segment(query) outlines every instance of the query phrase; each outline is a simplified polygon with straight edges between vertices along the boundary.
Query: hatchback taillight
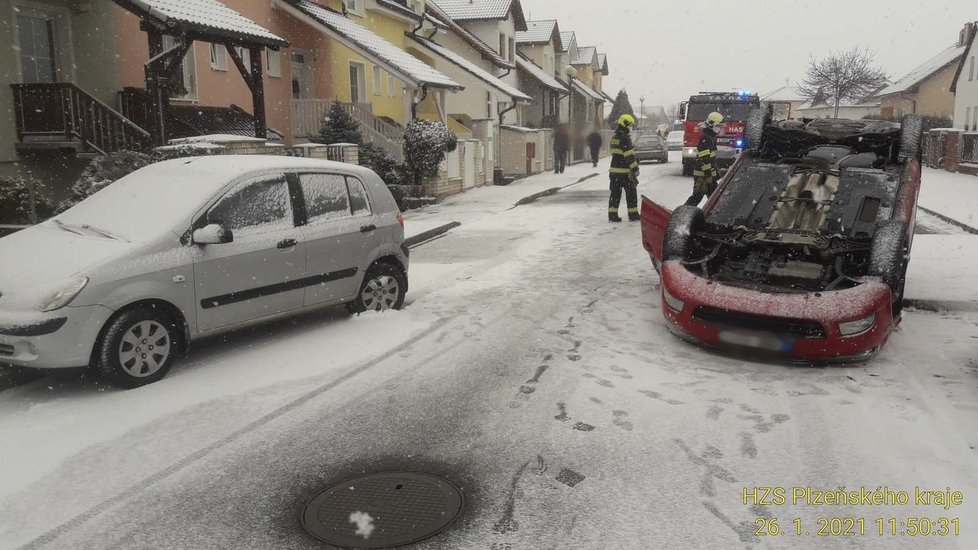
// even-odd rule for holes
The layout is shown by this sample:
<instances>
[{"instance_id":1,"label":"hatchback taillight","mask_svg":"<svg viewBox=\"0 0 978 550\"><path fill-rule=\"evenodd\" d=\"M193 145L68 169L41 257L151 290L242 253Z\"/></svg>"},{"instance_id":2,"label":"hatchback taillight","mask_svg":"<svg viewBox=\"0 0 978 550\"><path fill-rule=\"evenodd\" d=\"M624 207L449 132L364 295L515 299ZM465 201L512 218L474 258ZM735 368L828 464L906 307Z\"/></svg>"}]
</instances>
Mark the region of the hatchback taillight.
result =
<instances>
[{"instance_id":1,"label":"hatchback taillight","mask_svg":"<svg viewBox=\"0 0 978 550\"><path fill-rule=\"evenodd\" d=\"M405 224L404 225L404 220L403 216L399 211L397 215L397 220L398 222L402 227L403 228Z\"/></svg>"}]
</instances>

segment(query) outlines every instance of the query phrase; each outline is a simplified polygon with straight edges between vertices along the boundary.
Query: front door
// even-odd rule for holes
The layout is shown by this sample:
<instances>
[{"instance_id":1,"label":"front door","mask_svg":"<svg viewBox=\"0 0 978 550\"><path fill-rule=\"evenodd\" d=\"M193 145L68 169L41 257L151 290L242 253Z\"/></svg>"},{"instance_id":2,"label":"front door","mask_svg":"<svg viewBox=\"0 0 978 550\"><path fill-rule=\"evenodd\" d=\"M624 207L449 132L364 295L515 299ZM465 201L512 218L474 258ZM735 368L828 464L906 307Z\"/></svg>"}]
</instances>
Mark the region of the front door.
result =
<instances>
[{"instance_id":1,"label":"front door","mask_svg":"<svg viewBox=\"0 0 978 550\"><path fill-rule=\"evenodd\" d=\"M310 99L314 98L314 94L312 72L312 61L311 54L306 51L293 49L290 54L292 86L293 99Z\"/></svg>"},{"instance_id":2,"label":"front door","mask_svg":"<svg viewBox=\"0 0 978 550\"><path fill-rule=\"evenodd\" d=\"M366 102L365 77L365 67L362 63L350 62L350 80L351 102L361 104Z\"/></svg>"},{"instance_id":3,"label":"front door","mask_svg":"<svg viewBox=\"0 0 978 550\"><path fill-rule=\"evenodd\" d=\"M380 246L382 230L376 227L376 218L372 212L370 201L363 184L359 179L338 174L316 173L306 173L298 176L306 210L307 223L301 228L307 247L307 273L311 284L305 289L305 306L349 301L357 294L363 278L363 271L371 260L370 256Z\"/></svg>"},{"instance_id":4,"label":"front door","mask_svg":"<svg viewBox=\"0 0 978 550\"><path fill-rule=\"evenodd\" d=\"M263 318L302 307L306 247L296 226L288 184L284 175L272 175L250 179L235 186L213 205L206 214L206 223L218 223L233 232L233 242L203 245L198 248L194 263L195 286L197 302L198 329L202 332Z\"/></svg>"}]
</instances>

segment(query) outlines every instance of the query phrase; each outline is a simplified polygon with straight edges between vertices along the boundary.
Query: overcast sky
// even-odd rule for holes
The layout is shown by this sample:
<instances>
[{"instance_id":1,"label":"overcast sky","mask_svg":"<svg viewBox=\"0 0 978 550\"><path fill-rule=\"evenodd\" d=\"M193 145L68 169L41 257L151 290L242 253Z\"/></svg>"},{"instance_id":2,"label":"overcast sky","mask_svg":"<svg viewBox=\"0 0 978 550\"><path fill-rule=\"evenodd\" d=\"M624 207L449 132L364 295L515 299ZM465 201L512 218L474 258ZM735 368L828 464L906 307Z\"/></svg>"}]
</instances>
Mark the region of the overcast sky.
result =
<instances>
[{"instance_id":1,"label":"overcast sky","mask_svg":"<svg viewBox=\"0 0 978 550\"><path fill-rule=\"evenodd\" d=\"M613 97L624 86L636 110L644 93L646 106L674 104L699 91L745 89L765 93L782 86L787 78L794 82L802 80L810 58L860 45L876 52L877 63L895 80L955 42L964 22L978 20L978 0L833 0L811 1L776 0L520 0L528 19L557 19L562 31L576 31L579 46L591 45L608 54L610 73L603 88Z\"/></svg>"}]
</instances>

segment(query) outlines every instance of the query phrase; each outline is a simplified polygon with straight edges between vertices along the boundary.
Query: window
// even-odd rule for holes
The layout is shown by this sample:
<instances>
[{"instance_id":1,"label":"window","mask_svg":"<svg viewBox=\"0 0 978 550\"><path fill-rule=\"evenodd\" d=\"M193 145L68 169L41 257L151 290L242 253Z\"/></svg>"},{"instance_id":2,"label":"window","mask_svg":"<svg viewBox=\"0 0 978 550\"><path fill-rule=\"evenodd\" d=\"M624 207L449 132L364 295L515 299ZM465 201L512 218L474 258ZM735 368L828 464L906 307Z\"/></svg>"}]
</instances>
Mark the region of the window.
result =
<instances>
[{"instance_id":1,"label":"window","mask_svg":"<svg viewBox=\"0 0 978 550\"><path fill-rule=\"evenodd\" d=\"M515 43L515 38L511 37L508 40L508 61L515 61L515 50L516 52Z\"/></svg>"},{"instance_id":2,"label":"window","mask_svg":"<svg viewBox=\"0 0 978 550\"><path fill-rule=\"evenodd\" d=\"M975 57L974 55L970 57L969 70L969 81L970 81L974 80L975 72Z\"/></svg>"},{"instance_id":3,"label":"window","mask_svg":"<svg viewBox=\"0 0 978 550\"><path fill-rule=\"evenodd\" d=\"M966 110L964 120L964 125L963 129L966 131L970 130L969 129L969 122L971 118L971 107L967 107Z\"/></svg>"},{"instance_id":4,"label":"window","mask_svg":"<svg viewBox=\"0 0 978 550\"><path fill-rule=\"evenodd\" d=\"M976 105L972 111L972 130L974 131L978 131L978 105Z\"/></svg>"},{"instance_id":5,"label":"window","mask_svg":"<svg viewBox=\"0 0 978 550\"><path fill-rule=\"evenodd\" d=\"M366 103L365 77L364 73L365 69L364 65L356 62L350 62L350 81L351 101L355 103Z\"/></svg>"},{"instance_id":6,"label":"window","mask_svg":"<svg viewBox=\"0 0 978 550\"><path fill-rule=\"evenodd\" d=\"M210 45L210 65L213 70L224 71L228 71L228 56L226 48L223 45L212 43Z\"/></svg>"},{"instance_id":7,"label":"window","mask_svg":"<svg viewBox=\"0 0 978 550\"><path fill-rule=\"evenodd\" d=\"M181 62L181 70L176 72L169 85L170 97L174 99L196 99L197 95L196 80L195 55L195 50L192 44ZM177 42L176 38L168 35L163 35L163 49L166 51L176 46Z\"/></svg>"},{"instance_id":8,"label":"window","mask_svg":"<svg viewBox=\"0 0 978 550\"><path fill-rule=\"evenodd\" d=\"M375 65L373 68L373 92L375 96L381 96L383 93L383 87L382 72L380 67Z\"/></svg>"},{"instance_id":9,"label":"window","mask_svg":"<svg viewBox=\"0 0 978 550\"><path fill-rule=\"evenodd\" d=\"M266 49L266 68L268 76L273 77L281 77L281 52L276 50Z\"/></svg>"},{"instance_id":10,"label":"window","mask_svg":"<svg viewBox=\"0 0 978 550\"><path fill-rule=\"evenodd\" d=\"M353 13L357 15L363 15L363 10L364 0L343 0L343 4L347 11Z\"/></svg>"},{"instance_id":11,"label":"window","mask_svg":"<svg viewBox=\"0 0 978 550\"><path fill-rule=\"evenodd\" d=\"M306 207L307 222L311 224L349 216L351 212L349 192L344 177L340 175L330 174L300 174L299 179Z\"/></svg>"},{"instance_id":12,"label":"window","mask_svg":"<svg viewBox=\"0 0 978 550\"><path fill-rule=\"evenodd\" d=\"M57 70L54 23L52 18L42 13L29 10L19 10L16 16L20 50L20 58L23 81L27 83L50 83L58 81Z\"/></svg>"},{"instance_id":13,"label":"window","mask_svg":"<svg viewBox=\"0 0 978 550\"><path fill-rule=\"evenodd\" d=\"M290 55L291 63L291 68L292 90L294 99L309 99L313 97L312 59L312 56L304 52L293 50Z\"/></svg>"},{"instance_id":14,"label":"window","mask_svg":"<svg viewBox=\"0 0 978 550\"><path fill-rule=\"evenodd\" d=\"M499 48L498 52L500 56L505 59L507 56L506 51L506 47L508 42L506 36L500 32L499 37Z\"/></svg>"},{"instance_id":15,"label":"window","mask_svg":"<svg viewBox=\"0 0 978 550\"><path fill-rule=\"evenodd\" d=\"M352 177L347 177L346 179L349 191L351 201L351 209L354 216L363 215L369 215L371 212L368 196L363 183L359 179Z\"/></svg>"},{"instance_id":16,"label":"window","mask_svg":"<svg viewBox=\"0 0 978 550\"><path fill-rule=\"evenodd\" d=\"M396 97L396 90L397 86L395 77L391 74L388 74L388 94L390 98Z\"/></svg>"},{"instance_id":17,"label":"window","mask_svg":"<svg viewBox=\"0 0 978 550\"><path fill-rule=\"evenodd\" d=\"M236 47L235 49L245 68L249 75L251 71L250 54L250 50L240 47Z\"/></svg>"},{"instance_id":18,"label":"window","mask_svg":"<svg viewBox=\"0 0 978 550\"><path fill-rule=\"evenodd\" d=\"M226 228L235 232L235 236L261 233L265 231L292 227L293 222L290 198L285 178L281 175L257 179L243 184L220 200L207 214L207 223L219 223Z\"/></svg>"}]
</instances>

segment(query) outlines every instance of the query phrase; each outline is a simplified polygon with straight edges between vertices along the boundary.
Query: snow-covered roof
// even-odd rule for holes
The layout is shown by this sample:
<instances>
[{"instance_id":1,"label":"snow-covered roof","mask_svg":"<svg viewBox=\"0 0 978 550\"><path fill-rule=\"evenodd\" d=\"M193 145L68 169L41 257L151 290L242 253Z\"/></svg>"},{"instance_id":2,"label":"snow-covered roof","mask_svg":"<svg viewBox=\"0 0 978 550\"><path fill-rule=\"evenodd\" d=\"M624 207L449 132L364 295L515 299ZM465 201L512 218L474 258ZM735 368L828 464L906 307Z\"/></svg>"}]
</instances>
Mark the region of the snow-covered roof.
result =
<instances>
[{"instance_id":1,"label":"snow-covered roof","mask_svg":"<svg viewBox=\"0 0 978 550\"><path fill-rule=\"evenodd\" d=\"M125 9L164 28L203 33L233 39L251 42L275 48L288 46L289 42L278 36L217 0L113 0Z\"/></svg>"},{"instance_id":2,"label":"snow-covered roof","mask_svg":"<svg viewBox=\"0 0 978 550\"><path fill-rule=\"evenodd\" d=\"M532 97L525 94L518 89L503 81L457 53L445 47L430 40L417 36L409 35L410 38L426 47L445 59L466 71L496 90L516 100L528 102L532 101Z\"/></svg>"},{"instance_id":3,"label":"snow-covered roof","mask_svg":"<svg viewBox=\"0 0 978 550\"><path fill-rule=\"evenodd\" d=\"M898 81L879 92L879 95L886 95L905 92L914 88L919 84L950 64L959 60L966 50L966 46L955 45L949 47L940 53L914 69L909 73Z\"/></svg>"},{"instance_id":4,"label":"snow-covered roof","mask_svg":"<svg viewBox=\"0 0 978 550\"><path fill-rule=\"evenodd\" d=\"M545 70L537 65L531 60L522 54L519 54L516 59L517 68L526 72L546 87L563 92L567 92L567 88L552 75L548 74Z\"/></svg>"},{"instance_id":5,"label":"snow-covered roof","mask_svg":"<svg viewBox=\"0 0 978 550\"><path fill-rule=\"evenodd\" d=\"M486 59L498 67L503 68L513 68L514 65L500 55L490 46L476 36L471 32L460 25L439 7L434 2L428 1L425 5L426 14L429 15L429 20L434 20L443 24L447 27L465 42L478 51Z\"/></svg>"},{"instance_id":6,"label":"snow-covered roof","mask_svg":"<svg viewBox=\"0 0 978 550\"><path fill-rule=\"evenodd\" d=\"M541 20L537 21L527 21L527 31L520 31L516 32L515 39L517 44L545 44L556 38L554 45L556 49L561 50L563 45L560 42L560 34L557 20Z\"/></svg>"},{"instance_id":7,"label":"snow-covered roof","mask_svg":"<svg viewBox=\"0 0 978 550\"><path fill-rule=\"evenodd\" d=\"M297 10L299 17L306 16L316 24L330 36L380 65L403 80L419 85L427 85L431 87L459 90L464 88L450 78L364 27L338 13L307 0L291 1L275 0L276 5L283 7L286 11Z\"/></svg>"},{"instance_id":8,"label":"snow-covered roof","mask_svg":"<svg viewBox=\"0 0 978 550\"><path fill-rule=\"evenodd\" d=\"M568 52L572 44L576 39L576 34L572 31L561 31L560 34L561 42L562 46L560 50L562 52Z\"/></svg>"},{"instance_id":9,"label":"snow-covered roof","mask_svg":"<svg viewBox=\"0 0 978 550\"><path fill-rule=\"evenodd\" d=\"M590 65L596 60L596 48L591 46L579 46L578 51L578 59L570 61L572 65Z\"/></svg>"},{"instance_id":10,"label":"snow-covered roof","mask_svg":"<svg viewBox=\"0 0 978 550\"><path fill-rule=\"evenodd\" d=\"M427 0L436 4L453 19L457 21L506 20L512 11L512 14L518 31L526 31L526 23L520 0Z\"/></svg>"},{"instance_id":11,"label":"snow-covered roof","mask_svg":"<svg viewBox=\"0 0 978 550\"><path fill-rule=\"evenodd\" d=\"M607 58L606 54L602 53L597 53L598 60L598 64L599 68L605 76L609 75L609 70L608 65Z\"/></svg>"},{"instance_id":12,"label":"snow-covered roof","mask_svg":"<svg viewBox=\"0 0 978 550\"><path fill-rule=\"evenodd\" d=\"M574 88L590 99L599 103L603 103L607 101L602 95L588 86L579 79L576 78L572 80Z\"/></svg>"},{"instance_id":13,"label":"snow-covered roof","mask_svg":"<svg viewBox=\"0 0 978 550\"><path fill-rule=\"evenodd\" d=\"M761 101L775 102L804 101L806 98L796 90L793 86L786 85L777 89L762 96Z\"/></svg>"}]
</instances>

